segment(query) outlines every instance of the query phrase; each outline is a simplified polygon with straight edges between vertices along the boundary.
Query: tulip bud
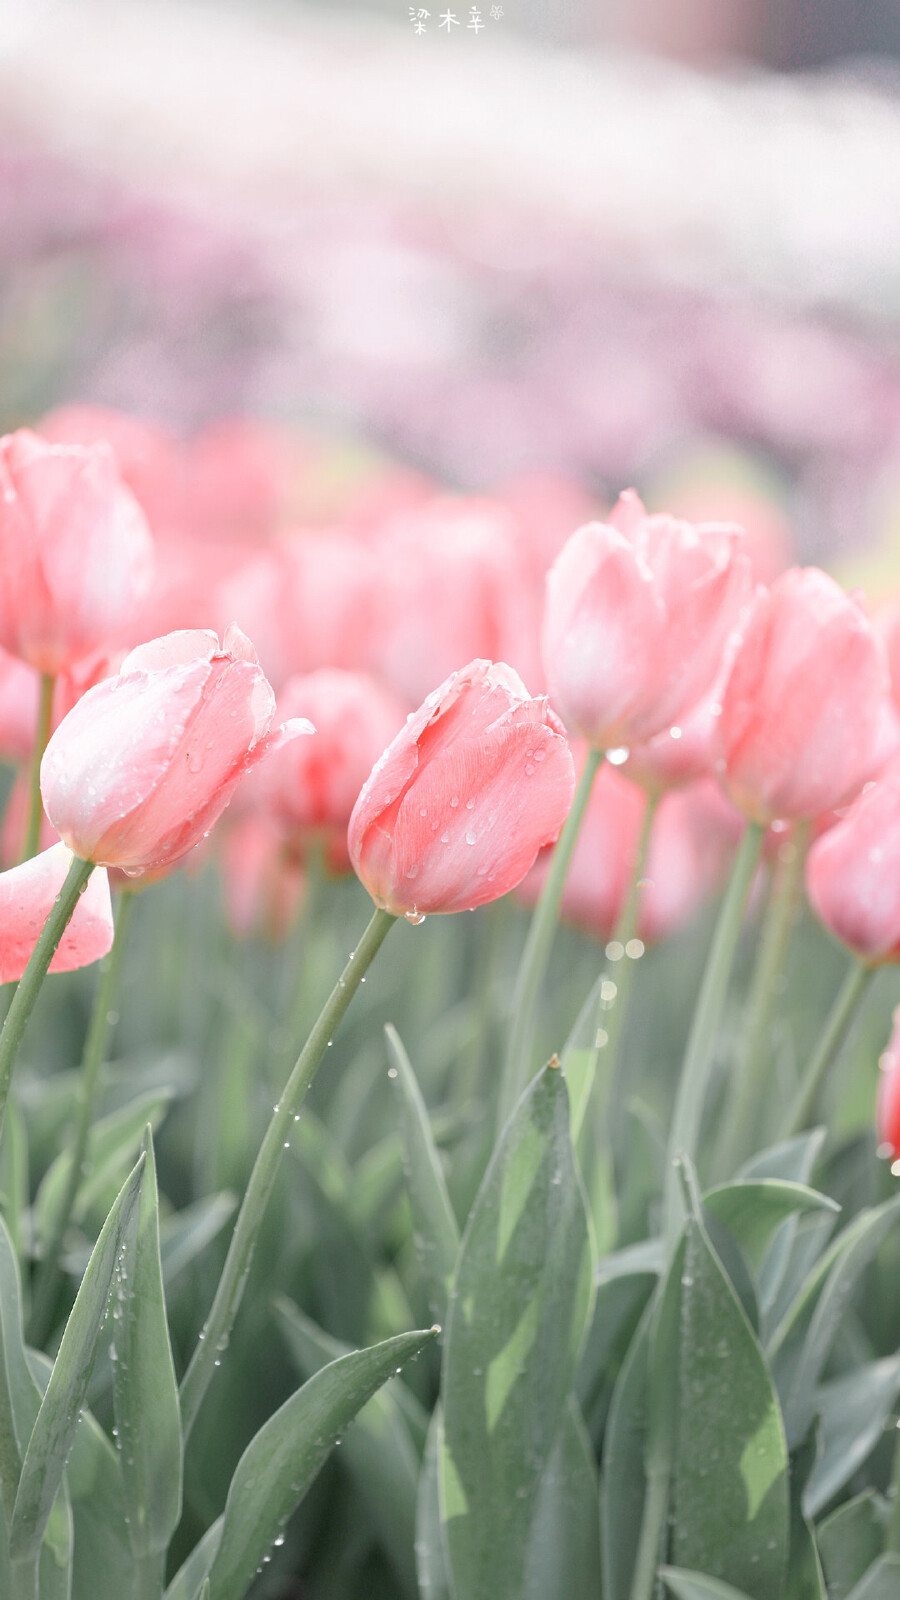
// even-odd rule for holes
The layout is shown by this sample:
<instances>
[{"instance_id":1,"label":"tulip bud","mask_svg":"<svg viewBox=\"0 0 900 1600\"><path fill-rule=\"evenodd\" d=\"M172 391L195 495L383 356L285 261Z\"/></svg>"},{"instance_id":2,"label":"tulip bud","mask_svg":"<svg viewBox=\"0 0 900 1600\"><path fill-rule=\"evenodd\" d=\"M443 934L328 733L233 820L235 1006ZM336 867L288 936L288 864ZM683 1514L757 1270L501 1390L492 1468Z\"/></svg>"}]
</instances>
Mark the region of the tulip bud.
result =
<instances>
[{"instance_id":1,"label":"tulip bud","mask_svg":"<svg viewBox=\"0 0 900 1600\"><path fill-rule=\"evenodd\" d=\"M150 582L153 548L145 517L133 495L121 480L110 448L101 444L86 448L50 444L24 429L0 439L0 645L45 674L53 675L120 638Z\"/></svg>"},{"instance_id":2,"label":"tulip bud","mask_svg":"<svg viewBox=\"0 0 900 1600\"><path fill-rule=\"evenodd\" d=\"M648 516L633 490L622 496L606 524L590 523L571 536L548 574L542 648L550 694L569 727L596 748L626 747L652 738L683 718L713 685L727 641L750 591L749 563L740 552L741 532L733 527L688 524L666 515Z\"/></svg>"},{"instance_id":3,"label":"tulip bud","mask_svg":"<svg viewBox=\"0 0 900 1600\"><path fill-rule=\"evenodd\" d=\"M819 568L792 569L777 580L770 591L759 590L726 686L716 733L721 781L734 804L755 822L814 817L852 800L883 761L884 708L888 692L886 669L872 630L860 606Z\"/></svg>"},{"instance_id":4,"label":"tulip bud","mask_svg":"<svg viewBox=\"0 0 900 1600\"><path fill-rule=\"evenodd\" d=\"M281 832L303 849L316 836L325 844L329 867L346 872L349 866L346 843L347 826L357 797L376 759L406 721L406 707L367 674L324 668L308 675L291 677L278 698L277 713L283 720L307 714L317 733L312 741L290 741L260 769L258 792L264 808Z\"/></svg>"},{"instance_id":5,"label":"tulip bud","mask_svg":"<svg viewBox=\"0 0 900 1600\"><path fill-rule=\"evenodd\" d=\"M241 776L287 739L313 730L303 719L272 730L276 701L249 642L237 627L230 627L221 646L215 634L205 630L176 632L138 647L124 661L119 675L99 683L79 700L50 738L41 767L41 788L46 814L64 842L81 858L136 874L172 864L199 842L228 803Z\"/></svg>"},{"instance_id":6,"label":"tulip bud","mask_svg":"<svg viewBox=\"0 0 900 1600\"><path fill-rule=\"evenodd\" d=\"M868 786L845 815L815 842L806 861L806 885L811 905L827 927L867 963L875 965L900 959L900 759L895 759L876 781Z\"/></svg>"},{"instance_id":7,"label":"tulip bud","mask_svg":"<svg viewBox=\"0 0 900 1600\"><path fill-rule=\"evenodd\" d=\"M572 804L575 767L561 726L544 698L531 699L518 676L506 664L476 660L447 679L410 718L375 766L354 807L347 835L351 864L377 905L417 922L427 914L471 909L504 895L521 881L541 847L556 839Z\"/></svg>"},{"instance_id":8,"label":"tulip bud","mask_svg":"<svg viewBox=\"0 0 900 1600\"><path fill-rule=\"evenodd\" d=\"M0 984L21 978L56 899L62 889L72 861L71 852L61 842L0 875ZM49 967L50 973L72 971L100 959L112 947L114 931L109 887L106 872L94 871L76 903L74 912L63 934Z\"/></svg>"}]
</instances>

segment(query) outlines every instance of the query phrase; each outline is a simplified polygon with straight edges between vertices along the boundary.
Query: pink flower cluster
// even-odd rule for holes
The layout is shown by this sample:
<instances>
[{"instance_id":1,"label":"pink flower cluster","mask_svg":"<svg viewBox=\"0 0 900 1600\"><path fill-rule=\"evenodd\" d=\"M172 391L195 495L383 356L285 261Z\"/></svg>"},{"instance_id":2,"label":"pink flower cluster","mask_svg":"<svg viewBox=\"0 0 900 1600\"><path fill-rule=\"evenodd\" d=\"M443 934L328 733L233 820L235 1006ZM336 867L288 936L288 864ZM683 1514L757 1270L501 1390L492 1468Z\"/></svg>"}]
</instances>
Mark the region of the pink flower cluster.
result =
<instances>
[{"instance_id":1,"label":"pink flower cluster","mask_svg":"<svg viewBox=\"0 0 900 1600\"><path fill-rule=\"evenodd\" d=\"M54 729L42 759L41 784L48 824L74 855L132 875L161 872L184 860L238 793L223 851L235 922L283 924L313 857L334 873L353 868L380 907L411 918L478 906L518 886L533 899L568 811L587 746L608 754L588 804L564 897L563 912L605 941L620 917L648 803L656 804L640 905L640 938L657 939L679 925L717 881L744 818L781 828L806 819L820 836L809 857L809 896L826 924L871 963L900 956L900 712L890 668L900 657L896 616L868 619L861 603L818 569L790 569L765 584L740 527L649 513L629 490L603 522L568 484L526 479L479 497L450 496L411 472L348 460L280 430L226 423L185 445L133 419L78 408L47 418L40 435L20 431L0 443L4 490L0 506L0 640L9 653L0 681L0 746L21 761L35 736L38 674L55 680ZM81 907L57 961L73 959ZM95 928L83 959L98 954Z\"/></svg>"}]
</instances>

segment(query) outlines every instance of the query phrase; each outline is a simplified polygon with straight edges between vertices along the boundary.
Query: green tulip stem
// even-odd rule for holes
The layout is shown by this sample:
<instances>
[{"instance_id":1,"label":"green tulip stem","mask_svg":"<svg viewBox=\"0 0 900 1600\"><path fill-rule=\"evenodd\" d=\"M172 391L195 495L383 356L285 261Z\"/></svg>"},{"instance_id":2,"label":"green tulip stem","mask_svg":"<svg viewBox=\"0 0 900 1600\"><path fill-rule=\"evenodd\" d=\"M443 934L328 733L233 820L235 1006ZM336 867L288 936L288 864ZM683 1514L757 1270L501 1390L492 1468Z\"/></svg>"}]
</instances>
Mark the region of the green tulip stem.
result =
<instances>
[{"instance_id":1,"label":"green tulip stem","mask_svg":"<svg viewBox=\"0 0 900 1600\"><path fill-rule=\"evenodd\" d=\"M791 1137L807 1126L828 1071L842 1044L859 1005L876 970L856 959L848 972L835 1000L817 1044L788 1112L786 1122L782 1124L784 1138Z\"/></svg>"},{"instance_id":2,"label":"green tulip stem","mask_svg":"<svg viewBox=\"0 0 900 1600\"><path fill-rule=\"evenodd\" d=\"M99 1072L115 1018L112 1008L119 982L127 933L137 895L129 890L120 896L112 950L102 963L88 1032L82 1054L71 1161L65 1189L35 1281L28 1335L30 1344L40 1349L50 1330L60 1283L58 1259L84 1172Z\"/></svg>"},{"instance_id":3,"label":"green tulip stem","mask_svg":"<svg viewBox=\"0 0 900 1600\"><path fill-rule=\"evenodd\" d=\"M891 1479L891 1486L888 1492L888 1505L890 1509L885 1538L885 1552L900 1554L900 1433L898 1431L894 1448L893 1465Z\"/></svg>"},{"instance_id":4,"label":"green tulip stem","mask_svg":"<svg viewBox=\"0 0 900 1600\"><path fill-rule=\"evenodd\" d=\"M227 1342L242 1298L262 1220L301 1105L335 1031L396 916L376 908L363 935L326 1002L292 1070L269 1123L245 1192L212 1306L181 1385L181 1404L184 1434L187 1439L215 1369Z\"/></svg>"},{"instance_id":5,"label":"green tulip stem","mask_svg":"<svg viewBox=\"0 0 900 1600\"><path fill-rule=\"evenodd\" d=\"M601 1019L606 1039L602 1055L602 1084L607 1086L615 1105L618 1099L617 1073L619 1052L629 1005L637 959L643 952L643 946L639 944L636 952L631 947L637 933L641 892L652 829L659 797L650 794L647 799L627 894L614 931L612 943L620 947L611 975L616 990ZM608 1095L595 1096L596 1110L608 1129Z\"/></svg>"},{"instance_id":6,"label":"green tulip stem","mask_svg":"<svg viewBox=\"0 0 900 1600\"><path fill-rule=\"evenodd\" d=\"M539 993L555 934L566 878L595 777L604 758L602 751L591 749L576 790L570 811L554 848L546 878L532 918L519 968L512 1001L512 1019L499 1096L499 1118L502 1126L530 1079L531 1055Z\"/></svg>"},{"instance_id":7,"label":"green tulip stem","mask_svg":"<svg viewBox=\"0 0 900 1600\"><path fill-rule=\"evenodd\" d=\"M791 838L782 845L762 926L757 956L740 1034L733 1085L726 1104L715 1168L722 1180L732 1177L743 1156L750 1154L759 1105L765 1096L772 1016L801 899L804 866L810 840L809 823L797 823Z\"/></svg>"},{"instance_id":8,"label":"green tulip stem","mask_svg":"<svg viewBox=\"0 0 900 1600\"><path fill-rule=\"evenodd\" d=\"M21 979L17 985L0 1033L0 1132L3 1124L13 1069L25 1029L47 971L94 866L92 862L73 857L65 882L55 900Z\"/></svg>"},{"instance_id":9,"label":"green tulip stem","mask_svg":"<svg viewBox=\"0 0 900 1600\"><path fill-rule=\"evenodd\" d=\"M705 1102L714 1058L714 1048L749 891L762 848L764 829L760 824L749 822L739 845L728 886L722 902L694 1012L674 1108L667 1153L664 1186L665 1235L669 1250L674 1249L685 1215L678 1170L679 1158L685 1156L695 1162Z\"/></svg>"},{"instance_id":10,"label":"green tulip stem","mask_svg":"<svg viewBox=\"0 0 900 1600\"><path fill-rule=\"evenodd\" d=\"M42 759L51 733L53 698L56 680L53 675L43 674L41 678L38 712L34 746L29 769L29 800L27 825L22 857L22 862L38 854L43 811L40 784L40 772Z\"/></svg>"}]
</instances>

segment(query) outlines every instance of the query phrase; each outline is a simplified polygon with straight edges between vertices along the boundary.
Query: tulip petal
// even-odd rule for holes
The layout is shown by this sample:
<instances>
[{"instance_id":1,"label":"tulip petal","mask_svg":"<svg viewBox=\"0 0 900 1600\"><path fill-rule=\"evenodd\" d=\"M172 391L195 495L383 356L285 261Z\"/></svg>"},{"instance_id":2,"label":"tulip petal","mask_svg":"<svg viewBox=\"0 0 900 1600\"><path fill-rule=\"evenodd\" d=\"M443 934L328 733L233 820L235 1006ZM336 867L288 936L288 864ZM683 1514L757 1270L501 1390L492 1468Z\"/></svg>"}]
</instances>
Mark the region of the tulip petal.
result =
<instances>
[{"instance_id":1,"label":"tulip petal","mask_svg":"<svg viewBox=\"0 0 900 1600\"><path fill-rule=\"evenodd\" d=\"M0 982L16 981L21 978L55 900L63 885L73 858L66 846L60 843L0 875ZM100 959L112 946L114 930L108 880L104 869L95 869L88 881L49 967L50 973L74 970Z\"/></svg>"}]
</instances>

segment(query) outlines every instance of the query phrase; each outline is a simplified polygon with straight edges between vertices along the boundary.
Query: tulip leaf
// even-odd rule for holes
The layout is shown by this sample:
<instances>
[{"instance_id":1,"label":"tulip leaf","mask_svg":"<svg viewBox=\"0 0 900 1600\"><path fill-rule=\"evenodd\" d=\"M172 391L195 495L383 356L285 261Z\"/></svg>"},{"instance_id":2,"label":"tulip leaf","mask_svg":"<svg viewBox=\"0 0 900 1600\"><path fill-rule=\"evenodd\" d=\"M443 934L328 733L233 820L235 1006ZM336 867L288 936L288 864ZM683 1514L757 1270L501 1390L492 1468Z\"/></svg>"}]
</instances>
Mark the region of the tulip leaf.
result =
<instances>
[{"instance_id":1,"label":"tulip leaf","mask_svg":"<svg viewBox=\"0 0 900 1600\"><path fill-rule=\"evenodd\" d=\"M900 1389L900 1354L861 1367L819 1388L814 1406L822 1420L822 1452L811 1473L802 1498L807 1516L816 1516L837 1494L866 1460L883 1435Z\"/></svg>"},{"instance_id":2,"label":"tulip leaf","mask_svg":"<svg viewBox=\"0 0 900 1600\"><path fill-rule=\"evenodd\" d=\"M789 1441L795 1442L805 1435L814 1415L817 1386L844 1314L861 1277L900 1213L900 1194L880 1206L860 1212L853 1222L841 1233L809 1275L770 1344L770 1356L783 1398L785 1422Z\"/></svg>"},{"instance_id":3,"label":"tulip leaf","mask_svg":"<svg viewBox=\"0 0 900 1600\"><path fill-rule=\"evenodd\" d=\"M897 1600L897 1596L900 1591L900 1555L890 1553L881 1556L848 1595L847 1600Z\"/></svg>"},{"instance_id":4,"label":"tulip leaf","mask_svg":"<svg viewBox=\"0 0 900 1600\"><path fill-rule=\"evenodd\" d=\"M134 1568L126 1521L125 1501L119 1458L115 1449L90 1413L86 1411L80 1416L66 1473L71 1498L74 1529L74 1557L71 1600L95 1600L104 1594L129 1596L134 1588Z\"/></svg>"},{"instance_id":5,"label":"tulip leaf","mask_svg":"<svg viewBox=\"0 0 900 1600\"><path fill-rule=\"evenodd\" d=\"M593 1451L575 1400L569 1399L557 1441L542 1478L529 1539L522 1600L544 1600L551 1595L564 1600L576 1595L581 1600L599 1600L601 1576L599 1511L597 1472Z\"/></svg>"},{"instance_id":6,"label":"tulip leaf","mask_svg":"<svg viewBox=\"0 0 900 1600\"><path fill-rule=\"evenodd\" d=\"M414 1558L416 1504L420 1464L395 1392L402 1381L391 1381L372 1396L347 1430L342 1449L342 1461L358 1485L362 1500L367 1504L403 1590L416 1600L417 1591ZM330 1337L309 1320L287 1299L281 1296L274 1303L281 1327L300 1373L306 1378L326 1364L350 1353L350 1347Z\"/></svg>"},{"instance_id":7,"label":"tulip leaf","mask_svg":"<svg viewBox=\"0 0 900 1600\"><path fill-rule=\"evenodd\" d=\"M99 1335L104 1322L115 1275L131 1225L140 1190L144 1161L142 1157L124 1184L101 1231L67 1323L53 1369L25 1453L10 1528L10 1553L13 1560L22 1560L38 1553L60 1484L89 1381Z\"/></svg>"},{"instance_id":8,"label":"tulip leaf","mask_svg":"<svg viewBox=\"0 0 900 1600\"><path fill-rule=\"evenodd\" d=\"M200 1593L209 1593L209 1572L221 1542L225 1516L220 1516L208 1529L177 1573L165 1592L165 1600L199 1600Z\"/></svg>"},{"instance_id":9,"label":"tulip leaf","mask_svg":"<svg viewBox=\"0 0 900 1600\"><path fill-rule=\"evenodd\" d=\"M251 1441L237 1465L228 1493L220 1543L209 1573L212 1600L241 1600L260 1564L322 1466L336 1439L381 1385L435 1336L435 1329L407 1333L337 1359L321 1369L272 1415Z\"/></svg>"},{"instance_id":10,"label":"tulip leaf","mask_svg":"<svg viewBox=\"0 0 900 1600\"><path fill-rule=\"evenodd\" d=\"M26 1217L29 1196L28 1151L28 1139L24 1121L16 1104L10 1101L7 1105L0 1144L0 1209L18 1258L23 1259L23 1227Z\"/></svg>"},{"instance_id":11,"label":"tulip leaf","mask_svg":"<svg viewBox=\"0 0 900 1600\"><path fill-rule=\"evenodd\" d=\"M648 1417L648 1386L651 1334L656 1305L652 1302L647 1305L630 1344L614 1390L604 1439L600 1502L604 1600L627 1600L631 1593L635 1561L639 1543L646 1490L645 1453Z\"/></svg>"},{"instance_id":12,"label":"tulip leaf","mask_svg":"<svg viewBox=\"0 0 900 1600\"><path fill-rule=\"evenodd\" d=\"M845 1600L883 1551L885 1534L883 1510L873 1491L869 1489L839 1507L820 1524L817 1531L817 1542L825 1576L829 1600Z\"/></svg>"},{"instance_id":13,"label":"tulip leaf","mask_svg":"<svg viewBox=\"0 0 900 1600\"><path fill-rule=\"evenodd\" d=\"M174 1090L155 1090L98 1121L90 1131L84 1169L89 1176L80 1183L73 1209L72 1220L77 1222L94 1202L116 1178L123 1166L135 1160L147 1122L158 1127L174 1096ZM72 1157L72 1151L66 1148L55 1159L43 1177L34 1203L34 1223L38 1239L44 1245L53 1232L68 1184Z\"/></svg>"},{"instance_id":14,"label":"tulip leaf","mask_svg":"<svg viewBox=\"0 0 900 1600\"><path fill-rule=\"evenodd\" d=\"M386 1034L392 1061L391 1071L399 1091L399 1108L404 1166L421 1264L428 1289L431 1313L439 1320L445 1318L448 1289L454 1272L459 1251L460 1235L432 1134L427 1110L406 1052L396 1031L388 1025Z\"/></svg>"},{"instance_id":15,"label":"tulip leaf","mask_svg":"<svg viewBox=\"0 0 900 1600\"><path fill-rule=\"evenodd\" d=\"M777 1396L756 1338L696 1211L688 1220L681 1287L677 1446L672 1493L674 1516L671 1551L676 1566L700 1570L737 1586L759 1600L780 1594L785 1575L789 1544L789 1460Z\"/></svg>"},{"instance_id":16,"label":"tulip leaf","mask_svg":"<svg viewBox=\"0 0 900 1600\"><path fill-rule=\"evenodd\" d=\"M731 1182L712 1189L703 1196L703 1209L728 1228L741 1247L754 1271L759 1272L775 1231L791 1215L813 1211L829 1211L838 1214L841 1208L826 1196L799 1183L773 1179L763 1179L753 1182Z\"/></svg>"},{"instance_id":17,"label":"tulip leaf","mask_svg":"<svg viewBox=\"0 0 900 1600\"><path fill-rule=\"evenodd\" d=\"M827 1600L824 1577L811 1523L804 1509L805 1488L821 1452L821 1424L818 1420L792 1458L790 1482L791 1499L790 1514L791 1522L789 1559L785 1592L793 1600Z\"/></svg>"},{"instance_id":18,"label":"tulip leaf","mask_svg":"<svg viewBox=\"0 0 900 1600\"><path fill-rule=\"evenodd\" d=\"M659 1569L660 1575L675 1600L751 1600L746 1594L729 1584L699 1572L665 1566Z\"/></svg>"},{"instance_id":19,"label":"tulip leaf","mask_svg":"<svg viewBox=\"0 0 900 1600\"><path fill-rule=\"evenodd\" d=\"M200 1200L160 1223L160 1250L163 1279L167 1292L180 1273L197 1258L218 1235L237 1207L236 1198L229 1192L223 1192Z\"/></svg>"},{"instance_id":20,"label":"tulip leaf","mask_svg":"<svg viewBox=\"0 0 900 1600\"><path fill-rule=\"evenodd\" d=\"M529 1538L542 1482L556 1445L590 1315L592 1295L592 1247L585 1203L570 1138L568 1092L560 1071L544 1067L523 1095L504 1129L471 1212L463 1240L449 1308L443 1370L443 1435L440 1462L441 1503L455 1592L471 1600L503 1600L521 1596Z\"/></svg>"},{"instance_id":21,"label":"tulip leaf","mask_svg":"<svg viewBox=\"0 0 900 1600\"><path fill-rule=\"evenodd\" d=\"M143 1143L144 1164L133 1246L127 1251L129 1271L122 1270L123 1293L113 1311L113 1393L129 1532L135 1557L165 1552L181 1516L182 1484L182 1435L179 1399L168 1329L160 1259L158 1195L152 1133L148 1124Z\"/></svg>"},{"instance_id":22,"label":"tulip leaf","mask_svg":"<svg viewBox=\"0 0 900 1600\"><path fill-rule=\"evenodd\" d=\"M439 1483L439 1452L442 1423L441 1408L439 1402L433 1413L427 1437L420 1475L417 1500L415 1546L417 1577L421 1600L452 1600L448 1564L440 1506Z\"/></svg>"}]
</instances>

